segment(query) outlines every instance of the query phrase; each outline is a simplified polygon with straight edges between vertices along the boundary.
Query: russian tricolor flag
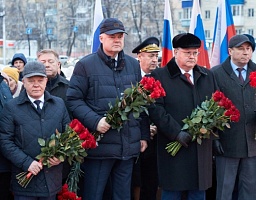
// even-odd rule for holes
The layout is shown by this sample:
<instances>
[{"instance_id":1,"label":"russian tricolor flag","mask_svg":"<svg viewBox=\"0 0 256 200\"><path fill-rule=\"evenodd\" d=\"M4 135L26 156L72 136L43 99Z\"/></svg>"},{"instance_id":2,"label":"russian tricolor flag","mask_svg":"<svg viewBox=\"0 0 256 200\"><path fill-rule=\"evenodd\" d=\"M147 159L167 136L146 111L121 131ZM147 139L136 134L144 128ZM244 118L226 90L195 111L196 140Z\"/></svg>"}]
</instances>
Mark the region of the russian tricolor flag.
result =
<instances>
[{"instance_id":1,"label":"russian tricolor flag","mask_svg":"<svg viewBox=\"0 0 256 200\"><path fill-rule=\"evenodd\" d=\"M95 4L94 17L93 36L92 34L93 41L92 44L92 53L97 51L97 50L100 45L99 37L100 33L100 25L103 19L104 19L102 9L101 0L96 0Z\"/></svg>"},{"instance_id":2,"label":"russian tricolor flag","mask_svg":"<svg viewBox=\"0 0 256 200\"><path fill-rule=\"evenodd\" d=\"M210 66L213 67L220 64L221 63L229 56L228 51L228 42L232 36L236 35L231 8L229 2L229 0L219 0L217 9L215 25L214 32L213 43L211 56L210 61Z\"/></svg>"},{"instance_id":3,"label":"russian tricolor flag","mask_svg":"<svg viewBox=\"0 0 256 200\"><path fill-rule=\"evenodd\" d=\"M173 32L172 25L171 12L170 7L169 0L165 0L165 4L164 21L163 31L162 48L162 57L161 66L165 66L173 56L172 47L172 42Z\"/></svg>"},{"instance_id":4,"label":"russian tricolor flag","mask_svg":"<svg viewBox=\"0 0 256 200\"><path fill-rule=\"evenodd\" d=\"M189 32L197 36L201 41L201 46L199 50L200 54L199 53L197 64L201 66L203 66L207 68L210 68L210 66L207 48L206 45L205 38L204 29L202 21L201 12L199 4L199 0L194 0L193 3L191 19L190 25Z\"/></svg>"}]
</instances>

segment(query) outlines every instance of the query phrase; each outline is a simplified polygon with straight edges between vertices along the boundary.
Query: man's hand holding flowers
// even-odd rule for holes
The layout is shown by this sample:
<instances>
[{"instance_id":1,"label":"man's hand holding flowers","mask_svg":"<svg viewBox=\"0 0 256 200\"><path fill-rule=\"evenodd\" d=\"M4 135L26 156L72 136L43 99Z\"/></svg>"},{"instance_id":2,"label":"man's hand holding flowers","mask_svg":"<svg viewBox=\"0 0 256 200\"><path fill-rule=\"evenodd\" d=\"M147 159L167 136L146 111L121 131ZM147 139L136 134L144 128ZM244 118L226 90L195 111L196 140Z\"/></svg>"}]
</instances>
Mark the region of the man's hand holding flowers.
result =
<instances>
[{"instance_id":1,"label":"man's hand holding flowers","mask_svg":"<svg viewBox=\"0 0 256 200\"><path fill-rule=\"evenodd\" d=\"M61 160L57 159L59 158L53 157L48 159L50 166L54 166L60 164L61 162Z\"/></svg>"},{"instance_id":2,"label":"man's hand holding flowers","mask_svg":"<svg viewBox=\"0 0 256 200\"><path fill-rule=\"evenodd\" d=\"M181 145L187 148L192 139L191 135L188 133L184 131L182 131L177 135L176 139Z\"/></svg>"},{"instance_id":3,"label":"man's hand holding flowers","mask_svg":"<svg viewBox=\"0 0 256 200\"><path fill-rule=\"evenodd\" d=\"M224 128L230 128L229 122L238 122L240 117L240 112L233 104L222 92L216 91L212 96L211 100L206 100L202 102L200 106L198 106L192 111L191 115L186 118L182 120L184 124L181 131L176 138L176 141L171 142L167 144L166 148L167 152L174 157L181 147L181 146L188 147L188 143L191 141L197 141L198 145L202 143L202 139L206 138L210 138L210 134L217 135L213 132L217 129L224 131ZM217 141L215 141L216 149L220 154L224 153L220 143Z\"/></svg>"},{"instance_id":4,"label":"man's hand holding flowers","mask_svg":"<svg viewBox=\"0 0 256 200\"><path fill-rule=\"evenodd\" d=\"M42 163L37 161L33 161L30 165L28 169L28 171L32 173L33 175L37 175L43 168L43 167Z\"/></svg>"},{"instance_id":5,"label":"man's hand holding flowers","mask_svg":"<svg viewBox=\"0 0 256 200\"><path fill-rule=\"evenodd\" d=\"M140 117L140 113L144 112L148 114L147 106L155 102L155 99L165 96L166 94L159 81L154 79L153 77L143 77L141 81L135 85L132 85L132 87L125 90L122 97L120 99L116 99L116 101L114 105L109 104L110 108L106 114L106 120L107 124L103 124L99 122L97 130L104 133L110 128L108 125L110 125L113 129L117 129L119 131L123 127L123 123L129 120L129 116L132 112L134 118L136 119Z\"/></svg>"},{"instance_id":6,"label":"man's hand holding flowers","mask_svg":"<svg viewBox=\"0 0 256 200\"><path fill-rule=\"evenodd\" d=\"M33 177L33 176L38 174L42 169L44 164L50 167L60 164L60 163L67 159L70 164L74 162L82 162L85 156L87 156L86 149L96 148L96 142L94 137L77 119L73 119L67 128L64 133L59 133L56 129L56 133L51 135L51 137L45 140L46 139L39 138L38 141L41 147L41 152L36 158L40 161L33 161L29 167L28 172L22 172L16 175L18 182L22 187L26 187L29 183Z\"/></svg>"}]
</instances>

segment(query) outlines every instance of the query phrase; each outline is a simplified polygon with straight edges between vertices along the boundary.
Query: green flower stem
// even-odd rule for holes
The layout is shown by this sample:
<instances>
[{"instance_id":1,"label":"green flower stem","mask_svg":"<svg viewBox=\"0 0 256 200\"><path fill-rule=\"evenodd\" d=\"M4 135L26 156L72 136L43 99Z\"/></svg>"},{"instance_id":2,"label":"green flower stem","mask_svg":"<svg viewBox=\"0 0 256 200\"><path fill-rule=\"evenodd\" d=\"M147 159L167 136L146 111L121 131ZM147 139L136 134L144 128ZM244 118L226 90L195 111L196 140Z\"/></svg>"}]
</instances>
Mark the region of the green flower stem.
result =
<instances>
[{"instance_id":1,"label":"green flower stem","mask_svg":"<svg viewBox=\"0 0 256 200\"><path fill-rule=\"evenodd\" d=\"M211 110L212 106L216 103L213 101L211 101L211 104L209 108L207 109L210 110Z\"/></svg>"},{"instance_id":2,"label":"green flower stem","mask_svg":"<svg viewBox=\"0 0 256 200\"><path fill-rule=\"evenodd\" d=\"M220 107L221 106L217 106L217 108L212 114L209 118L211 119L219 109ZM210 110L209 108L208 110Z\"/></svg>"},{"instance_id":3,"label":"green flower stem","mask_svg":"<svg viewBox=\"0 0 256 200\"><path fill-rule=\"evenodd\" d=\"M171 142L167 144L166 148L167 152L171 154L173 156L175 156L178 152L182 146L178 141L173 141L175 142Z\"/></svg>"},{"instance_id":4,"label":"green flower stem","mask_svg":"<svg viewBox=\"0 0 256 200\"><path fill-rule=\"evenodd\" d=\"M69 191L74 192L77 194L77 192L79 188L78 189L78 184L80 176L82 176L82 172L83 173L80 168L80 163L75 161L73 161L71 169L67 179L66 182L67 183L69 187Z\"/></svg>"}]
</instances>

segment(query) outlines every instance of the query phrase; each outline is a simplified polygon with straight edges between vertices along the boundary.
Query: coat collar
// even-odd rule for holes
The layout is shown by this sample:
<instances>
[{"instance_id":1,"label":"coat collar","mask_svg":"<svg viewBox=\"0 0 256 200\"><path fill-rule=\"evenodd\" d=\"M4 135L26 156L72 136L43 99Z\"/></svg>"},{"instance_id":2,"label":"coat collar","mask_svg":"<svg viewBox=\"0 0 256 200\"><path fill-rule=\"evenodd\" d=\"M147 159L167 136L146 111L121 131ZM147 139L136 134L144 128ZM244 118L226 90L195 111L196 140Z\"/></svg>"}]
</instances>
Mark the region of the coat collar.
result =
<instances>
[{"instance_id":1,"label":"coat collar","mask_svg":"<svg viewBox=\"0 0 256 200\"><path fill-rule=\"evenodd\" d=\"M23 89L17 98L18 98L18 104L25 104L23 103L29 102L30 104L30 101L28 97L25 89ZM54 100L53 99L49 92L47 91L45 91L44 94L44 98L45 102L50 101Z\"/></svg>"},{"instance_id":2,"label":"coat collar","mask_svg":"<svg viewBox=\"0 0 256 200\"><path fill-rule=\"evenodd\" d=\"M235 73L234 73L230 62L230 58L231 60L230 55L223 63L215 67L219 68L217 67L222 67L223 69L231 78L232 79L241 85L245 85L249 83L250 82L249 77L250 73L254 71L256 71L256 64L250 60L249 61L247 64L247 70L246 79L244 83L245 84L241 84Z\"/></svg>"},{"instance_id":3,"label":"coat collar","mask_svg":"<svg viewBox=\"0 0 256 200\"><path fill-rule=\"evenodd\" d=\"M233 70L231 66L230 61L231 60L230 55L220 66L224 67L223 68L226 72L228 74L231 76L232 73L233 75ZM247 65L248 66L247 70L248 72L247 74L253 71L256 71L256 64L254 63L250 60L249 61Z\"/></svg>"},{"instance_id":4,"label":"coat collar","mask_svg":"<svg viewBox=\"0 0 256 200\"><path fill-rule=\"evenodd\" d=\"M173 78L174 78L181 75L181 72L178 66L175 61L175 57L173 57L167 64L166 66L169 73L172 79ZM195 65L194 69L193 67L194 79L196 80L202 75L208 75L207 71L203 69L205 68L201 67L197 66L199 65Z\"/></svg>"}]
</instances>

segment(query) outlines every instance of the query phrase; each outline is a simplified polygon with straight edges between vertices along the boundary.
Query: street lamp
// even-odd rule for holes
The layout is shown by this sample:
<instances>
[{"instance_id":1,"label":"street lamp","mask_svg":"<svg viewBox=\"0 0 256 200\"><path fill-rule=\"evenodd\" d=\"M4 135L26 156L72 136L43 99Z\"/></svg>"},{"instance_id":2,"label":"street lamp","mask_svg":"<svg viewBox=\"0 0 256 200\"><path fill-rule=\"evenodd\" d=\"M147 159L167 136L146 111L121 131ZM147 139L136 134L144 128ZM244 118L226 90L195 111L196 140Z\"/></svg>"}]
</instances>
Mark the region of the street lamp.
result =
<instances>
[{"instance_id":1,"label":"street lamp","mask_svg":"<svg viewBox=\"0 0 256 200\"><path fill-rule=\"evenodd\" d=\"M5 66L6 62L6 41L5 26L5 0L3 0L2 5L3 10L0 14L1 18L2 16L3 21L2 25L3 27L2 26L3 30L3 63Z\"/></svg>"}]
</instances>

